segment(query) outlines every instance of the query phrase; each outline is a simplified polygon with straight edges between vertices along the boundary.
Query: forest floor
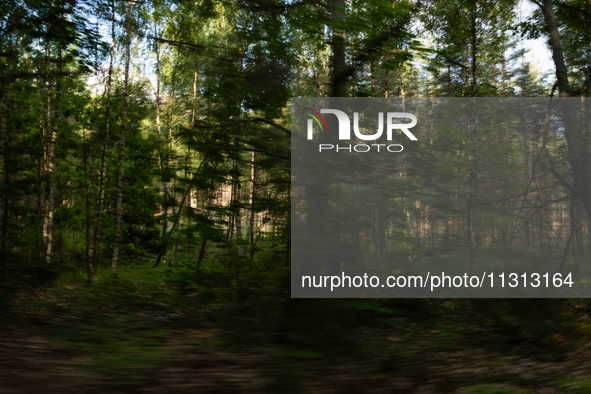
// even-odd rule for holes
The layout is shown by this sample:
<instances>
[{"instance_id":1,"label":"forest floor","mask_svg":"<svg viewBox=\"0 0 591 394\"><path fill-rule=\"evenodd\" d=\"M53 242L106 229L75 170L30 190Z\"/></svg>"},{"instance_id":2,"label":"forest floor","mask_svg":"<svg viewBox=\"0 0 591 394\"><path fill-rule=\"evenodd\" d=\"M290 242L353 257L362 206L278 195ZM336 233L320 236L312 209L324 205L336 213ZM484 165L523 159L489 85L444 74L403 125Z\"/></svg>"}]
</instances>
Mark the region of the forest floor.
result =
<instances>
[{"instance_id":1,"label":"forest floor","mask_svg":"<svg viewBox=\"0 0 591 394\"><path fill-rule=\"evenodd\" d=\"M51 287L17 288L12 295L9 308L0 314L0 393L127 393L219 393L223 392L340 393L532 393L591 393L591 328L587 304L579 300L554 301L550 300L392 300L383 302L356 300L296 300L269 290L252 295L233 295L187 289L180 292L168 283L142 285L141 281L117 283L99 283L90 288L80 285L55 284Z\"/></svg>"}]
</instances>

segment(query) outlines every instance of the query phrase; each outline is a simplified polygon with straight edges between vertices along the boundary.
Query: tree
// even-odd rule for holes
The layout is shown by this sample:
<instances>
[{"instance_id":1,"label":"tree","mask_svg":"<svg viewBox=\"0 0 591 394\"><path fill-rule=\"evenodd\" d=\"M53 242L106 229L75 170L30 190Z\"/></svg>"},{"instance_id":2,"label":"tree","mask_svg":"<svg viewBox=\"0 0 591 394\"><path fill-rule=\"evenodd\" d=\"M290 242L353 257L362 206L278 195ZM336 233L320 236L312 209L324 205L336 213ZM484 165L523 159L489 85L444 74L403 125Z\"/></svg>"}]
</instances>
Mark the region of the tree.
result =
<instances>
[{"instance_id":1,"label":"tree","mask_svg":"<svg viewBox=\"0 0 591 394\"><path fill-rule=\"evenodd\" d=\"M124 81L123 104L121 124L121 131L119 143L119 168L117 182L116 220L112 262L111 265L112 277L117 278L120 243L121 243L121 226L123 214L123 201L124 187L123 183L125 172L125 164L126 152L125 143L128 124L129 96L129 75L130 57L131 35L131 7L134 2L130 0L126 4L125 31L125 68Z\"/></svg>"},{"instance_id":2,"label":"tree","mask_svg":"<svg viewBox=\"0 0 591 394\"><path fill-rule=\"evenodd\" d=\"M94 231L94 243L92 261L93 270L96 271L98 267L100 256L100 243L102 232L102 226L104 206L106 182L107 162L109 144L111 120L111 95L114 57L115 43L115 5L113 1L111 4L111 41L110 57L105 90L106 90L105 119L105 127L102 150L99 180L99 195L97 205L97 210L96 225Z\"/></svg>"}]
</instances>

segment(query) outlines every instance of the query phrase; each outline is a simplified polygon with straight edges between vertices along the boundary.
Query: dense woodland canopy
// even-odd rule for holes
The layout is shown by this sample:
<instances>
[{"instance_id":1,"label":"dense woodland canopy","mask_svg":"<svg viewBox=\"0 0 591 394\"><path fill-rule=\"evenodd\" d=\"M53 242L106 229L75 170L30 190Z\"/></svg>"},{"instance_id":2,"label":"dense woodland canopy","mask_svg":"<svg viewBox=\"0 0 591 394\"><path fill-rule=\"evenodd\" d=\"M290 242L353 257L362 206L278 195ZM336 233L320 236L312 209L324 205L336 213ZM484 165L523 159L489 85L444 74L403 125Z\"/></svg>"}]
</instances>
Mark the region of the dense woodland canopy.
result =
<instances>
[{"instance_id":1,"label":"dense woodland canopy","mask_svg":"<svg viewBox=\"0 0 591 394\"><path fill-rule=\"evenodd\" d=\"M19 392L258 392L587 393L591 391L589 302L580 300L290 299L290 202L296 191L290 188L291 101L292 97L385 97L421 103L420 111L431 111L436 97L544 97L550 105L566 98L589 110L591 91L591 6L590 0L289 0L157 0L149 1L5 0L0 2L0 339L0 387ZM579 123L551 133L553 118L523 129L433 127L422 130L417 147L400 157L387 207L370 213L357 241L372 251L371 261L422 262L526 261L547 269L590 270L591 257L591 121L584 111ZM545 41L552 55L548 75L526 61L530 39Z\"/></svg>"},{"instance_id":2,"label":"dense woodland canopy","mask_svg":"<svg viewBox=\"0 0 591 394\"><path fill-rule=\"evenodd\" d=\"M591 6L588 1L446 1L271 1L249 2L215 1L9 1L2 2L0 32L1 115L0 134L0 264L43 277L58 269L85 271L89 283L99 267L110 267L115 278L121 263L178 265L228 274L239 282L262 271L284 272L289 265L290 97L494 97L591 96ZM479 135L472 133L427 137L438 157L428 159L442 171L426 173L420 163L408 162L401 177L412 179L399 203L398 217L382 217L375 230L364 235L379 248L398 248L413 257L459 245L477 249L497 245L546 247L566 263L588 259L591 182L589 175L591 140L587 134L554 136L538 130L510 136L499 130L495 134ZM544 76L525 60L523 40L546 37L557 74ZM506 164L503 179L493 178L493 167ZM452 196L437 191L443 187L465 190ZM530 17L524 19L522 8L536 7ZM445 171L458 176L442 180ZM486 146L488 155L477 155Z\"/></svg>"}]
</instances>

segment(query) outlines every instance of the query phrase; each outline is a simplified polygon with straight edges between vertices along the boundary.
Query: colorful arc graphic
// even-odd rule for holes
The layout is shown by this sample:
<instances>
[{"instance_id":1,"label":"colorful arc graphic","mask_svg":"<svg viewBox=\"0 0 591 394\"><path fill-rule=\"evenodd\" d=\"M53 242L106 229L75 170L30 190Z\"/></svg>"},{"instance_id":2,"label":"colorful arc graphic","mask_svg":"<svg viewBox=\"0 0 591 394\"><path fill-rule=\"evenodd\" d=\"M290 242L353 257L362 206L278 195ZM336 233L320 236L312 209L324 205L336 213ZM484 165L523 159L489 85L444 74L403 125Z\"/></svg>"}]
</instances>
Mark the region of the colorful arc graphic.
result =
<instances>
[{"instance_id":1,"label":"colorful arc graphic","mask_svg":"<svg viewBox=\"0 0 591 394\"><path fill-rule=\"evenodd\" d=\"M321 114L313 109L307 107L303 107L306 109L312 112L308 114L313 117L321 128L322 128L322 126L318 118L319 117L322 121L323 122L326 129L328 132L328 128L325 120Z\"/></svg>"}]
</instances>

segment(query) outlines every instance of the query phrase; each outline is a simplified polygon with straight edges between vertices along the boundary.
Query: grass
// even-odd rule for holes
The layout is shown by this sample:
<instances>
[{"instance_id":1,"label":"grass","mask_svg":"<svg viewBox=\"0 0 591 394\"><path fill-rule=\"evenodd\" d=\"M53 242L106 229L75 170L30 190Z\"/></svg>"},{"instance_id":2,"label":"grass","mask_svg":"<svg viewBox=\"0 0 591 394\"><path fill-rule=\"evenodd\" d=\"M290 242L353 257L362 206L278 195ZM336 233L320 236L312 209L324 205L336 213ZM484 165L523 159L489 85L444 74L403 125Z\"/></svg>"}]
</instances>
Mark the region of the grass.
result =
<instances>
[{"instance_id":1,"label":"grass","mask_svg":"<svg viewBox=\"0 0 591 394\"><path fill-rule=\"evenodd\" d=\"M455 391L465 393L533 393L543 387L566 393L582 393L591 391L591 375L576 370L591 360L591 351L574 352L588 342L591 326L576 317L589 311L589 302L550 300L324 300L291 299L278 277L269 276L259 287L254 279L246 290L238 291L227 276L212 263L205 266L198 277L190 266L153 268L145 263L133 262L120 266L118 280L112 279L109 267L100 267L91 287L85 286L85 277L67 272L54 279L52 285L29 292L25 289L11 301L20 315L10 326L16 333L36 332L30 337L44 336L64 358L90 382L111 389L130 390L162 384L171 385L172 380L205 382L219 388L245 389L256 382L268 391L299 392L332 387L338 392L363 392L364 387L388 387L402 392L424 386L435 392ZM521 363L533 365L531 374L525 374L517 367ZM43 356L31 359L31 365L42 362ZM166 371L180 371L174 378ZM473 369L480 371L472 375L464 371Z\"/></svg>"}]
</instances>

